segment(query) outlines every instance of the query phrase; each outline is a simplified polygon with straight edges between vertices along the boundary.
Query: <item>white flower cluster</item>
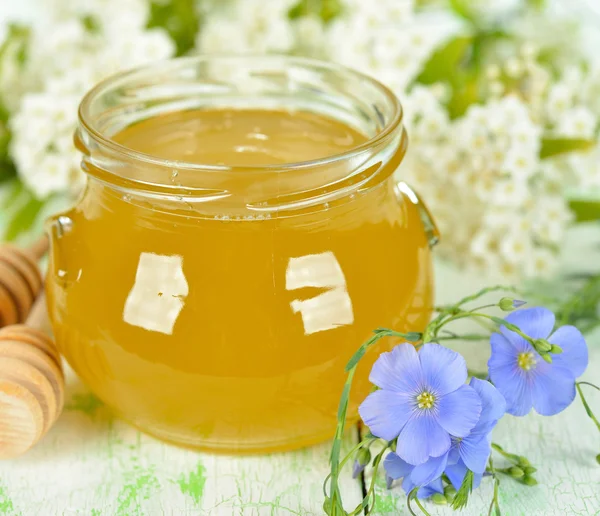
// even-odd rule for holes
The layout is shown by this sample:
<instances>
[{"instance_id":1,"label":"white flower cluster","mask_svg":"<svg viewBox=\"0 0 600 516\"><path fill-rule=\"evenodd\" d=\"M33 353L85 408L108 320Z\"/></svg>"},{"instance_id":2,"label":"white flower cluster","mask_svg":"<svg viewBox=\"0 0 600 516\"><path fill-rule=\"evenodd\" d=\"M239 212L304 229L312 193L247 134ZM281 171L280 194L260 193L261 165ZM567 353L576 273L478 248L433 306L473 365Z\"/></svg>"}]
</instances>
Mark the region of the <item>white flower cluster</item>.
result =
<instances>
[{"instance_id":1,"label":"white flower cluster","mask_svg":"<svg viewBox=\"0 0 600 516\"><path fill-rule=\"evenodd\" d=\"M223 2L212 7L198 36L197 46L202 52L211 53L219 52L228 53L257 53L276 52L283 53L291 51L295 44L293 27L288 15L289 11L297 2L293 0L279 0L268 2L261 0L234 0Z\"/></svg>"},{"instance_id":2,"label":"white flower cluster","mask_svg":"<svg viewBox=\"0 0 600 516\"><path fill-rule=\"evenodd\" d=\"M557 82L552 82L550 74L537 63L537 52L527 44L519 56L508 59L501 65L489 64L486 74L489 99L486 104L471 106L463 117L450 121L436 91L439 86L413 88L405 100L412 143L402 172L429 203L447 243L441 247L443 253L462 265L500 271L508 278L545 275L553 271L556 265L558 252L572 218L565 193L570 189L600 187L600 147L585 151L563 153L541 159L542 144L556 145L565 140L595 140L600 122L598 96L600 82L599 73L582 73L581 68L567 68Z\"/></svg>"},{"instance_id":3,"label":"white flower cluster","mask_svg":"<svg viewBox=\"0 0 600 516\"><path fill-rule=\"evenodd\" d=\"M27 48L27 58L22 69L14 66L10 83L18 82L20 88L6 88L0 92L3 99L14 111L10 123L12 132L11 153L22 180L37 197L44 198L55 192L64 192L80 186L82 177L79 167L79 157L71 142L77 121L77 108L83 94L97 82L116 71L170 56L175 49L167 34L159 29L147 30L148 4L145 0L96 0L92 2L79 2L64 0L52 0L47 7L52 16L32 28L31 42Z\"/></svg>"},{"instance_id":4,"label":"white flower cluster","mask_svg":"<svg viewBox=\"0 0 600 516\"><path fill-rule=\"evenodd\" d=\"M262 51L289 51L327 58L373 75L392 88L403 99L410 138L409 153L399 173L415 187L430 206L443 236L440 252L465 267L499 271L507 278L548 274L553 270L561 241L572 218L565 196L565 187L600 186L600 152L573 152L549 159L540 159L544 138L592 139L596 136L600 111L600 73L583 74L581 69L567 68L558 82L537 60L539 45L554 45L553 39L541 32L534 45L519 37L528 33L521 22L515 29L521 52L497 56L496 62L488 64L483 83L488 103L472 105L463 116L451 120L446 105L450 92L445 84L415 85L415 80L432 54L448 37L455 27L446 18L416 11L413 0L384 0L377 2L346 0L341 1L341 15L330 23L324 23L314 15L303 16L292 21L287 16L290 2L281 2L281 9L256 9L256 0L238 1L234 7L210 18L198 41L198 49L209 52L227 50ZM562 30L563 39L575 48L571 32L558 21L536 15L540 26ZM496 9L501 13L516 9L519 1L509 0ZM471 4L493 18L486 2Z\"/></svg>"},{"instance_id":5,"label":"white flower cluster","mask_svg":"<svg viewBox=\"0 0 600 516\"><path fill-rule=\"evenodd\" d=\"M403 101L410 138L409 153L399 172L429 204L443 235L440 252L465 267L498 270L509 278L545 274L553 269L566 229L572 220L565 194L567 189L600 189L600 148L585 143L597 139L600 125L600 69L589 65L577 48L570 24L556 16L543 15L534 10L503 27L512 34L482 59L478 73L479 101L458 117L451 118L448 103L452 96L451 77L441 77L448 82L424 86L418 80L432 54L465 26L435 1L428 2L429 9L417 8L417 0L324 0L320 2L292 0L201 0L202 24L195 43L199 52L291 53L329 59L373 75L393 89ZM174 47L163 31L146 29L149 0L46 0L55 17L35 28L24 69L4 62L0 85L3 102L14 112L10 122L14 134L11 152L23 180L39 198L72 187L80 176L76 153L71 144L77 105L83 93L108 73L173 54ZM478 0L469 5L487 24L504 12L515 12L523 1L503 0L490 11L489 2ZM572 149L555 151L566 141L582 141ZM323 7L335 10L333 19L323 15ZM27 93L21 98L14 94L25 84Z\"/></svg>"}]
</instances>

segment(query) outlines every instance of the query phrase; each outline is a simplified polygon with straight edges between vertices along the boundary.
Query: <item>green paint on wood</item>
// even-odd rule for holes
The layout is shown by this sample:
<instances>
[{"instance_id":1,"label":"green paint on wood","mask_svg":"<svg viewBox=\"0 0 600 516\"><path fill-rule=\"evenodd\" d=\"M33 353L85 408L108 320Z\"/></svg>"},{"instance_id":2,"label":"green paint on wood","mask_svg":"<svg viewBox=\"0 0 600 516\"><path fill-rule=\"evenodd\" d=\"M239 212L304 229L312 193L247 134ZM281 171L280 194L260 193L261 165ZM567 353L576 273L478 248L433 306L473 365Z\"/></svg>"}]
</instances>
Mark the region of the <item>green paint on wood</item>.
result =
<instances>
[{"instance_id":1,"label":"green paint on wood","mask_svg":"<svg viewBox=\"0 0 600 516\"><path fill-rule=\"evenodd\" d=\"M2 486L0 486L0 514L5 515L10 515L14 514L14 506L12 500L9 498L5 488Z\"/></svg>"},{"instance_id":2,"label":"green paint on wood","mask_svg":"<svg viewBox=\"0 0 600 516\"><path fill-rule=\"evenodd\" d=\"M182 493L188 495L193 499L195 504L199 504L201 500L206 480L205 467L200 463L198 463L196 470L191 472L188 476L182 475L177 481Z\"/></svg>"},{"instance_id":3,"label":"green paint on wood","mask_svg":"<svg viewBox=\"0 0 600 516\"><path fill-rule=\"evenodd\" d=\"M398 502L402 496L397 492L394 493L386 488L386 482L380 472L376 482L376 490L375 488L376 497L374 507L374 513L379 514L394 514L399 512Z\"/></svg>"},{"instance_id":4,"label":"green paint on wood","mask_svg":"<svg viewBox=\"0 0 600 516\"><path fill-rule=\"evenodd\" d=\"M89 392L84 394L74 394L70 403L65 406L65 410L69 410L82 412L92 417L96 415L97 411L105 405L98 398Z\"/></svg>"},{"instance_id":5,"label":"green paint on wood","mask_svg":"<svg viewBox=\"0 0 600 516\"><path fill-rule=\"evenodd\" d=\"M133 471L129 474L127 479L120 491L117 500L116 516L129 516L142 514L141 502L150 498L152 494L157 492L160 488L160 484L152 470L144 470L136 465Z\"/></svg>"}]
</instances>

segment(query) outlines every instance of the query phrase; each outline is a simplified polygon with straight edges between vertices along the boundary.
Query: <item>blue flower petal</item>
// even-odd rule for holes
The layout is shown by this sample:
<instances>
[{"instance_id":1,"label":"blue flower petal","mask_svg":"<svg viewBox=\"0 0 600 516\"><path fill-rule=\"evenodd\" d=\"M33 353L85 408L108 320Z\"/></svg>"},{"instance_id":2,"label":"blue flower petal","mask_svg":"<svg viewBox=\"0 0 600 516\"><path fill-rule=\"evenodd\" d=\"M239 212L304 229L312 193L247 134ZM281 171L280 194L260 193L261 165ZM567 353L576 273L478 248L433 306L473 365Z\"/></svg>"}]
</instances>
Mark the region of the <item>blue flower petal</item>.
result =
<instances>
[{"instance_id":1,"label":"blue flower petal","mask_svg":"<svg viewBox=\"0 0 600 516\"><path fill-rule=\"evenodd\" d=\"M434 390L437 395L443 395L454 391L464 384L467 378L467 370L466 363L463 357L458 353L440 345L427 343L422 346L419 356L426 384Z\"/></svg>"},{"instance_id":2,"label":"blue flower petal","mask_svg":"<svg viewBox=\"0 0 600 516\"><path fill-rule=\"evenodd\" d=\"M530 343L518 335L511 332L511 336L507 336L503 333L492 333L490 340L493 352L495 348L496 359L499 361L507 361L514 358L518 353L532 350L533 349Z\"/></svg>"},{"instance_id":3,"label":"blue flower petal","mask_svg":"<svg viewBox=\"0 0 600 516\"><path fill-rule=\"evenodd\" d=\"M447 468L445 472L454 487L458 490L461 486L465 476L467 472L467 468L465 464L461 461L457 464ZM479 486L483 477L483 474L474 473L473 482L473 489L477 489Z\"/></svg>"},{"instance_id":4,"label":"blue flower petal","mask_svg":"<svg viewBox=\"0 0 600 516\"><path fill-rule=\"evenodd\" d=\"M556 344L564 350L560 355L553 355L553 364L563 364L568 367L575 378L581 376L587 367L588 363L588 349L584 338L580 331L573 326L562 326L547 340L552 344Z\"/></svg>"},{"instance_id":5,"label":"blue flower petal","mask_svg":"<svg viewBox=\"0 0 600 516\"><path fill-rule=\"evenodd\" d=\"M533 406L538 413L545 416L551 416L557 414L562 411L571 404L574 399L576 394L575 379L571 374L570 370L557 364L552 364L552 367L537 368L533 371L531 384L532 388L532 398Z\"/></svg>"},{"instance_id":6,"label":"blue flower petal","mask_svg":"<svg viewBox=\"0 0 600 516\"><path fill-rule=\"evenodd\" d=\"M397 346L390 352L382 353L374 364L370 374L369 380L382 389L408 393L417 390L423 383L423 375L419 359L418 354L413 345L409 344L402 344Z\"/></svg>"},{"instance_id":7,"label":"blue flower petal","mask_svg":"<svg viewBox=\"0 0 600 516\"><path fill-rule=\"evenodd\" d=\"M490 423L495 424L504 414L506 410L506 401L502 395L490 382L482 380L476 378L472 378L469 385L476 391L480 398L482 403L482 410L478 422L471 432L471 434L480 434L488 432Z\"/></svg>"},{"instance_id":8,"label":"blue flower petal","mask_svg":"<svg viewBox=\"0 0 600 516\"><path fill-rule=\"evenodd\" d=\"M460 456L458 444L456 441L453 441L450 449L448 455L448 464L450 465L455 464L460 460Z\"/></svg>"},{"instance_id":9,"label":"blue flower petal","mask_svg":"<svg viewBox=\"0 0 600 516\"><path fill-rule=\"evenodd\" d=\"M544 307L535 307L517 310L509 314L504 320L519 327L522 332L534 339L547 339L554 327L555 319L554 313ZM524 339L515 333L501 326L500 330L513 344Z\"/></svg>"},{"instance_id":10,"label":"blue flower petal","mask_svg":"<svg viewBox=\"0 0 600 516\"><path fill-rule=\"evenodd\" d=\"M467 472L467 468L465 464L460 460L457 464L451 465L446 468L445 473L448 477L453 486L456 490L460 489L465 476Z\"/></svg>"},{"instance_id":11,"label":"blue flower petal","mask_svg":"<svg viewBox=\"0 0 600 516\"><path fill-rule=\"evenodd\" d=\"M447 464L448 456L448 452L438 457L432 457L423 464L414 467L411 473L411 479L415 485L422 486L428 484L441 476Z\"/></svg>"},{"instance_id":12,"label":"blue flower petal","mask_svg":"<svg viewBox=\"0 0 600 516\"><path fill-rule=\"evenodd\" d=\"M436 493L443 493L443 485L441 477L436 479L427 485L420 488L417 492L417 497L420 499L428 498ZM412 481L410 477L405 477L402 484L403 489L407 495L417 486Z\"/></svg>"},{"instance_id":13,"label":"blue flower petal","mask_svg":"<svg viewBox=\"0 0 600 516\"><path fill-rule=\"evenodd\" d=\"M533 347L523 339L519 346L517 346L503 335L498 333L493 333L490 338L491 349L492 351L490 359L488 362L488 368L492 361L499 366L511 364L515 364L517 361L517 355L522 352L526 352L533 351Z\"/></svg>"},{"instance_id":14,"label":"blue flower petal","mask_svg":"<svg viewBox=\"0 0 600 516\"><path fill-rule=\"evenodd\" d=\"M415 415L404 427L401 432L398 439L396 453L404 460L410 464L417 465L422 464L431 457L438 457L446 453L450 447L450 438L448 434L437 422L431 414L420 412Z\"/></svg>"},{"instance_id":15,"label":"blue flower petal","mask_svg":"<svg viewBox=\"0 0 600 516\"><path fill-rule=\"evenodd\" d=\"M396 480L402 478L409 476L412 471L415 467L402 460L395 452L390 452L384 460L384 468L388 476Z\"/></svg>"},{"instance_id":16,"label":"blue flower petal","mask_svg":"<svg viewBox=\"0 0 600 516\"><path fill-rule=\"evenodd\" d=\"M530 382L527 380L526 373L518 367L515 356L515 363L507 365L497 365L494 356L494 350L488 364L490 379L506 400L506 409L507 413L517 416L523 416L529 413L532 407L532 395Z\"/></svg>"},{"instance_id":17,"label":"blue flower petal","mask_svg":"<svg viewBox=\"0 0 600 516\"><path fill-rule=\"evenodd\" d=\"M437 420L441 427L453 436L462 437L467 436L477 423L481 414L482 404L480 397L474 389L467 385L462 385L459 389L446 395L441 397L437 402Z\"/></svg>"},{"instance_id":18,"label":"blue flower petal","mask_svg":"<svg viewBox=\"0 0 600 516\"><path fill-rule=\"evenodd\" d=\"M461 459L467 467L475 473L484 474L491 451L491 433L478 439L467 437L460 443L459 448Z\"/></svg>"},{"instance_id":19,"label":"blue flower petal","mask_svg":"<svg viewBox=\"0 0 600 516\"><path fill-rule=\"evenodd\" d=\"M443 485L441 477L439 477L428 484L428 485L424 486L418 490L417 495L419 499L429 498L431 496L436 493L443 494Z\"/></svg>"},{"instance_id":20,"label":"blue flower petal","mask_svg":"<svg viewBox=\"0 0 600 516\"><path fill-rule=\"evenodd\" d=\"M416 487L410 478L410 476L405 476L402 482L402 487L404 491L405 491L407 495Z\"/></svg>"},{"instance_id":21,"label":"blue flower petal","mask_svg":"<svg viewBox=\"0 0 600 516\"><path fill-rule=\"evenodd\" d=\"M358 410L362 419L374 435L389 441L397 437L408 421L413 413L412 403L407 395L385 390L378 390L368 395L364 402L360 405Z\"/></svg>"}]
</instances>

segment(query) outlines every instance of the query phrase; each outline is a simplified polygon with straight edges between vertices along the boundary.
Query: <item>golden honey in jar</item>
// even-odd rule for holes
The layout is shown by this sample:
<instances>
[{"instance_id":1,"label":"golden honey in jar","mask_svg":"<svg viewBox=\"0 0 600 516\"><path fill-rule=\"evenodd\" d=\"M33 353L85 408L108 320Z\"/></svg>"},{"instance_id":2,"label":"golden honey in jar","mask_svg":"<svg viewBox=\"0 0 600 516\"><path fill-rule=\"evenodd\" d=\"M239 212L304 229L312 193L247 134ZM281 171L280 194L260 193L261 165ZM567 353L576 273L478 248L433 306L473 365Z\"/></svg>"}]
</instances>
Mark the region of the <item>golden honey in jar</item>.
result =
<instances>
[{"instance_id":1,"label":"golden honey in jar","mask_svg":"<svg viewBox=\"0 0 600 516\"><path fill-rule=\"evenodd\" d=\"M426 211L409 187L392 179L407 149L399 101L381 84L341 67L297 58L195 57L158 64L114 77L95 87L82 102L76 141L88 183L76 206L50 221L52 246L47 284L49 309L59 347L71 365L99 398L137 427L166 441L204 449L240 452L292 449L332 437L347 360L375 328L385 326L401 331L422 331L432 309L431 228ZM349 418L357 418L356 407L369 391L368 372L377 355L390 341L369 352L357 370Z\"/></svg>"}]
</instances>

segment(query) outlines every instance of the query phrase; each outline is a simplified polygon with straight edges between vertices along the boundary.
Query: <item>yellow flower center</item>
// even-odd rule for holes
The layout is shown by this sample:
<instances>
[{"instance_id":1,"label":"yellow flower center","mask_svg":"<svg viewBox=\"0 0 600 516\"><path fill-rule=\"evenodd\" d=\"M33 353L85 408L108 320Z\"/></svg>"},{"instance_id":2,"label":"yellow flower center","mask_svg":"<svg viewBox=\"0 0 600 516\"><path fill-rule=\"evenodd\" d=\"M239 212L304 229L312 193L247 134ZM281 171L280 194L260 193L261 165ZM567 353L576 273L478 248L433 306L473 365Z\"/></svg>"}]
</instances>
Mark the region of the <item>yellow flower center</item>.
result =
<instances>
[{"instance_id":1,"label":"yellow flower center","mask_svg":"<svg viewBox=\"0 0 600 516\"><path fill-rule=\"evenodd\" d=\"M537 362L533 353L531 352L523 352L518 355L518 366L522 369L526 371L530 370L534 367Z\"/></svg>"},{"instance_id":2,"label":"yellow flower center","mask_svg":"<svg viewBox=\"0 0 600 516\"><path fill-rule=\"evenodd\" d=\"M418 403L418 407L422 409L430 409L432 408L435 401L435 398L431 393L427 392L422 392L422 393L418 395L416 399Z\"/></svg>"}]
</instances>

